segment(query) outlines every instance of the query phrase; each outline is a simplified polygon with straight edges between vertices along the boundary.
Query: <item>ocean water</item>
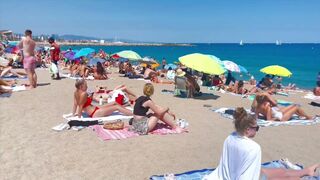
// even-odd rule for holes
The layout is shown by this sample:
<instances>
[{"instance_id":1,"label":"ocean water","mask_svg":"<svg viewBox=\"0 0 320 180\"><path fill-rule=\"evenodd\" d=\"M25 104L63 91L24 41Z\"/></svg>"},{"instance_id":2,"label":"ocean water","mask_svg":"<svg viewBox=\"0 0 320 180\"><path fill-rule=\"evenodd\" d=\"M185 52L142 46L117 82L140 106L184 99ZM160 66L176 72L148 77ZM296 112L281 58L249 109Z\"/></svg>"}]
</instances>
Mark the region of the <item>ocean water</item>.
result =
<instances>
[{"instance_id":1,"label":"ocean water","mask_svg":"<svg viewBox=\"0 0 320 180\"><path fill-rule=\"evenodd\" d=\"M92 48L97 50L102 49L108 53L115 53L124 50L133 50L143 57L146 56L154 57L159 63L164 58L170 63L177 61L179 57L187 54L194 53L212 54L218 57L222 60L230 60L245 67L258 81L265 75L258 70L269 65L279 65L287 68L294 74L289 78L283 78L283 84L294 83L300 88L310 89L316 85L316 78L319 71L320 73L320 44L283 44L279 46L272 44L245 44L241 46L238 44L192 44L195 46L89 46ZM73 49L79 49L84 46L63 46L62 49L65 50L70 47ZM240 79L248 80L251 77L244 75L241 77L236 73L233 74Z\"/></svg>"}]
</instances>

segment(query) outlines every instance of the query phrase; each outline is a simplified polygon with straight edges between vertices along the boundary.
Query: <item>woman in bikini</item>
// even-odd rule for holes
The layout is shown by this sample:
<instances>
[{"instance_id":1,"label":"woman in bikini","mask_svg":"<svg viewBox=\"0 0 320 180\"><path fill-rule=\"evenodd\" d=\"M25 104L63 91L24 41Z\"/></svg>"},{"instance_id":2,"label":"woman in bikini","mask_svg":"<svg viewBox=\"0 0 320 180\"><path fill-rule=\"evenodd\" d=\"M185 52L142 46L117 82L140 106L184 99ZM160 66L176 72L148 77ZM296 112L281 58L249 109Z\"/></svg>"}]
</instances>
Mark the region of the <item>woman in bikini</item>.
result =
<instances>
[{"instance_id":1,"label":"woman in bikini","mask_svg":"<svg viewBox=\"0 0 320 180\"><path fill-rule=\"evenodd\" d=\"M102 63L101 62L97 62L97 66L94 68L93 69L93 73L94 71L93 75L96 80L104 80L108 79L107 73L103 66L102 67Z\"/></svg>"},{"instance_id":2,"label":"woman in bikini","mask_svg":"<svg viewBox=\"0 0 320 180\"><path fill-rule=\"evenodd\" d=\"M301 117L305 118L309 120L313 119L313 117L306 114L302 109L302 108L295 104L285 107L277 107L277 105L275 101L268 95L264 93L256 95L255 99L253 102L252 107L252 111L255 112L257 118L261 113L267 120L275 121L273 120L284 121L288 121L295 114L296 114Z\"/></svg>"},{"instance_id":3,"label":"woman in bikini","mask_svg":"<svg viewBox=\"0 0 320 180\"><path fill-rule=\"evenodd\" d=\"M77 115L80 118L83 112L87 113L90 117L103 117L107 116L111 114L115 111L119 111L124 114L130 116L134 114L129 110L120 105L115 102L107 104L101 107L98 107L91 104L92 102L92 95L88 97L87 90L87 84L85 80L81 79L82 80L77 80L75 84L76 90L74 93L73 115Z\"/></svg>"}]
</instances>

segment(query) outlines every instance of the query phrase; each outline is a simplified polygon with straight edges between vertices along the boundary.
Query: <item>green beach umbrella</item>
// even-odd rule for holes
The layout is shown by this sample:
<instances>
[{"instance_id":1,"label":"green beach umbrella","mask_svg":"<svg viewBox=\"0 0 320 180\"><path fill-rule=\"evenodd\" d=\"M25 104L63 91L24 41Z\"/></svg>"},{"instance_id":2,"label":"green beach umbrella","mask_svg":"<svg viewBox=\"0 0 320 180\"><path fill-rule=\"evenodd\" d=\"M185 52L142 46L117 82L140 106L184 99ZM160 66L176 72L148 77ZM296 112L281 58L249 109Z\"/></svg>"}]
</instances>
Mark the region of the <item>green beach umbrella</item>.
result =
<instances>
[{"instance_id":1,"label":"green beach umbrella","mask_svg":"<svg viewBox=\"0 0 320 180\"><path fill-rule=\"evenodd\" d=\"M272 75L285 77L289 77L293 74L286 68L278 65L272 65L270 66L265 67L261 69L260 68L260 72L264 72L263 73Z\"/></svg>"},{"instance_id":2,"label":"green beach umbrella","mask_svg":"<svg viewBox=\"0 0 320 180\"><path fill-rule=\"evenodd\" d=\"M194 54L190 54L180 57L179 60L185 66L203 73L218 75L223 74L225 71L225 69L215 60L207 55L202 54L198 53L192 53Z\"/></svg>"},{"instance_id":3,"label":"green beach umbrella","mask_svg":"<svg viewBox=\"0 0 320 180\"><path fill-rule=\"evenodd\" d=\"M121 57L127 59L135 61L138 60L142 59L140 55L137 53L133 51L129 50L123 50L125 51L121 51L117 53L114 53Z\"/></svg>"}]
</instances>

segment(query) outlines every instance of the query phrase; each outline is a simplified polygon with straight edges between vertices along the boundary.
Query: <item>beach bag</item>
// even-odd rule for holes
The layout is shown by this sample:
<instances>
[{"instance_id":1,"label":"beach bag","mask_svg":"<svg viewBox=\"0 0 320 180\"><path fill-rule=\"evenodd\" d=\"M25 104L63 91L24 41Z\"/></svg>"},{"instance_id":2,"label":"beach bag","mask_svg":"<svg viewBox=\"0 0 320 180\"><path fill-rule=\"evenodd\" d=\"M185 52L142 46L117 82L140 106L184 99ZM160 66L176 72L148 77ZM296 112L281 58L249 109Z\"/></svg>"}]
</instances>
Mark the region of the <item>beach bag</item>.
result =
<instances>
[{"instance_id":1,"label":"beach bag","mask_svg":"<svg viewBox=\"0 0 320 180\"><path fill-rule=\"evenodd\" d=\"M51 65L49 69L51 75L52 73L53 75L58 73L58 68L56 64L52 63L51 64Z\"/></svg>"},{"instance_id":2,"label":"beach bag","mask_svg":"<svg viewBox=\"0 0 320 180\"><path fill-rule=\"evenodd\" d=\"M129 98L120 90L114 90L111 97L108 98L108 103L112 102L116 102L121 105L127 104L129 102Z\"/></svg>"},{"instance_id":3,"label":"beach bag","mask_svg":"<svg viewBox=\"0 0 320 180\"><path fill-rule=\"evenodd\" d=\"M70 120L68 123L68 124L70 127L77 126L84 126L86 127L99 124L99 121L98 120L92 121L82 121L74 120Z\"/></svg>"},{"instance_id":4,"label":"beach bag","mask_svg":"<svg viewBox=\"0 0 320 180\"><path fill-rule=\"evenodd\" d=\"M108 122L103 125L104 130L105 129L112 130L119 130L124 129L124 122L122 120L118 120L114 122Z\"/></svg>"}]
</instances>

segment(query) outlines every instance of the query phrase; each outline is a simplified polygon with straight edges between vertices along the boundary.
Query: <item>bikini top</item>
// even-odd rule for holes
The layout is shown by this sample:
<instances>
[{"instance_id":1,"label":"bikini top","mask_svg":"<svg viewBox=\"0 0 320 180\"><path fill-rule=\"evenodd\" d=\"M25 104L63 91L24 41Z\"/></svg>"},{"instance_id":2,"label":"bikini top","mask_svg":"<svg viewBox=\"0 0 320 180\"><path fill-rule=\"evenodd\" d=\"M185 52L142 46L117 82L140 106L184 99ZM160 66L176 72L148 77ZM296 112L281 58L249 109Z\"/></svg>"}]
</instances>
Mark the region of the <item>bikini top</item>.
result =
<instances>
[{"instance_id":1,"label":"bikini top","mask_svg":"<svg viewBox=\"0 0 320 180\"><path fill-rule=\"evenodd\" d=\"M83 104L83 108L85 108L91 105L92 101L92 98L91 97L87 97L87 99L84 105Z\"/></svg>"}]
</instances>

